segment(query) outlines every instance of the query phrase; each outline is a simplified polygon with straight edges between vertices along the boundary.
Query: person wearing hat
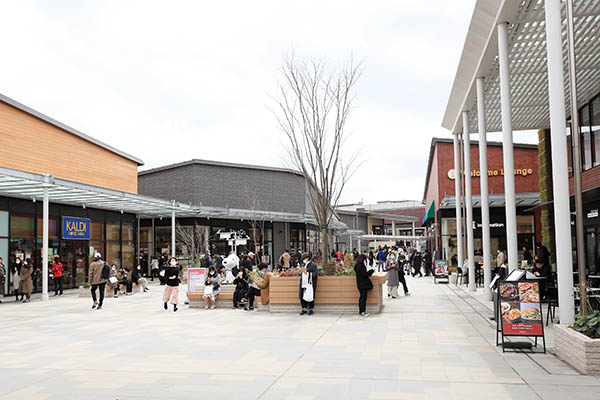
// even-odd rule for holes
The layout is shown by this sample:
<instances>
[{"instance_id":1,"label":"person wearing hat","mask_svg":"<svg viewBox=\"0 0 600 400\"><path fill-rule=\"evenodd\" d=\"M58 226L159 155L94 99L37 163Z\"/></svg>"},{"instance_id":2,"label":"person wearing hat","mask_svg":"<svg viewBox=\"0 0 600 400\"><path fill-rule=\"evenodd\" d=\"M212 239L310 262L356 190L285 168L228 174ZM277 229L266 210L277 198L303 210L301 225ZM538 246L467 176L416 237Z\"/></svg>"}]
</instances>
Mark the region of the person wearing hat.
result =
<instances>
[{"instance_id":1,"label":"person wearing hat","mask_svg":"<svg viewBox=\"0 0 600 400\"><path fill-rule=\"evenodd\" d=\"M249 269L252 270L254 268L255 262L255 253L251 252L249 252L248 255L248 260L250 267Z\"/></svg>"},{"instance_id":2,"label":"person wearing hat","mask_svg":"<svg viewBox=\"0 0 600 400\"><path fill-rule=\"evenodd\" d=\"M103 277L103 270L106 263L102 260L100 252L96 252L94 256L94 261L90 264L89 269L88 277L89 283L91 287L91 293L93 301L92 309L96 309L98 310L102 309L103 301L104 300L105 288L108 277L106 278ZM97 288L99 291L99 301L97 300L96 293ZM110 266L107 265L107 270L109 276L110 273Z\"/></svg>"},{"instance_id":3,"label":"person wearing hat","mask_svg":"<svg viewBox=\"0 0 600 400\"><path fill-rule=\"evenodd\" d=\"M302 308L300 315L313 315L314 313L315 298L316 294L318 275L318 266L313 262L310 254L307 253L302 256L302 261L299 285L299 296Z\"/></svg>"}]
</instances>

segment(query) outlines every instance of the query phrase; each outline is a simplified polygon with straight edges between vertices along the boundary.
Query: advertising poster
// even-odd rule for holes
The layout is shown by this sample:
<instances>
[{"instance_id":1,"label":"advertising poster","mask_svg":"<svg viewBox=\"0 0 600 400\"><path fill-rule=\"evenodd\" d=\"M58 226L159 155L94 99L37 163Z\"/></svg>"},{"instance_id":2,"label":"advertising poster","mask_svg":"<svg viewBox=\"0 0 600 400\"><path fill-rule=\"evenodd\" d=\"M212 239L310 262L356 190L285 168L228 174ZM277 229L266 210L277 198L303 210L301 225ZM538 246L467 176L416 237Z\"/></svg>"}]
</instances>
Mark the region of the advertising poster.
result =
<instances>
[{"instance_id":1,"label":"advertising poster","mask_svg":"<svg viewBox=\"0 0 600 400\"><path fill-rule=\"evenodd\" d=\"M441 277L447 277L449 273L448 266L446 262L444 261L437 261L435 265L435 269L434 272L436 276Z\"/></svg>"},{"instance_id":2,"label":"advertising poster","mask_svg":"<svg viewBox=\"0 0 600 400\"><path fill-rule=\"evenodd\" d=\"M191 293L199 293L197 292L203 293L204 289L204 284L206 277L206 268L187 268L188 292Z\"/></svg>"},{"instance_id":3,"label":"advertising poster","mask_svg":"<svg viewBox=\"0 0 600 400\"><path fill-rule=\"evenodd\" d=\"M539 283L530 281L510 282L504 281L499 284L500 311L502 316L501 321L502 334L505 336L543 336L543 328L539 289Z\"/></svg>"}]
</instances>

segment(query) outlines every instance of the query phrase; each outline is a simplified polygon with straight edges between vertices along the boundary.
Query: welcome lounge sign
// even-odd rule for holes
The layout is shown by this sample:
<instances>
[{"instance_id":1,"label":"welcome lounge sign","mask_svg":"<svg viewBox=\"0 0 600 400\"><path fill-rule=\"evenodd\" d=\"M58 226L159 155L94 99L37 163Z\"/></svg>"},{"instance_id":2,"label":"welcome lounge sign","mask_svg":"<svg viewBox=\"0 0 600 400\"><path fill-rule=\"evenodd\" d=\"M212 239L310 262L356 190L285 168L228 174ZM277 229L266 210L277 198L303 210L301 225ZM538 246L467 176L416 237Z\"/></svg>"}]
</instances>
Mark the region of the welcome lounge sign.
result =
<instances>
[{"instance_id":1,"label":"welcome lounge sign","mask_svg":"<svg viewBox=\"0 0 600 400\"><path fill-rule=\"evenodd\" d=\"M520 176L525 177L533 174L533 169L529 168L514 169L514 176ZM504 176L504 169L502 168L498 170L488 170L488 177ZM456 175L455 169L449 169L447 175L449 179L454 180ZM470 177L480 177L482 173L478 170L471 170ZM465 171L463 171L463 176Z\"/></svg>"}]
</instances>

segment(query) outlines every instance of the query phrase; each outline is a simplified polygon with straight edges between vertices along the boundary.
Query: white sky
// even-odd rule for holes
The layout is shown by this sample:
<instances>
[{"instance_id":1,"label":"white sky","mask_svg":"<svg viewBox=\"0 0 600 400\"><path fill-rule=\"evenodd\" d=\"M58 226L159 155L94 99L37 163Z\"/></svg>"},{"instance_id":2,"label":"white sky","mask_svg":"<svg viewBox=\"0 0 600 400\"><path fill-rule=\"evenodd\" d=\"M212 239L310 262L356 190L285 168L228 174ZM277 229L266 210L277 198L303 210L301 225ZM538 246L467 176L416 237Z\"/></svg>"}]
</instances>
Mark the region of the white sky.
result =
<instances>
[{"instance_id":1,"label":"white sky","mask_svg":"<svg viewBox=\"0 0 600 400\"><path fill-rule=\"evenodd\" d=\"M0 92L60 121L145 161L144 169L195 158L284 167L284 139L269 108L282 56L293 48L297 56L323 59L334 65L352 54L365 60L364 73L357 87L357 103L350 121L352 136L347 149L361 149L364 163L347 186L341 202L422 199L429 146L432 136L450 136L440 125L468 27L475 0L317 1L88 1L45 1L7 0L0 2L0 36L2 40ZM515 136L515 141L536 141L529 136ZM79 155L64 154L65 159Z\"/></svg>"}]
</instances>

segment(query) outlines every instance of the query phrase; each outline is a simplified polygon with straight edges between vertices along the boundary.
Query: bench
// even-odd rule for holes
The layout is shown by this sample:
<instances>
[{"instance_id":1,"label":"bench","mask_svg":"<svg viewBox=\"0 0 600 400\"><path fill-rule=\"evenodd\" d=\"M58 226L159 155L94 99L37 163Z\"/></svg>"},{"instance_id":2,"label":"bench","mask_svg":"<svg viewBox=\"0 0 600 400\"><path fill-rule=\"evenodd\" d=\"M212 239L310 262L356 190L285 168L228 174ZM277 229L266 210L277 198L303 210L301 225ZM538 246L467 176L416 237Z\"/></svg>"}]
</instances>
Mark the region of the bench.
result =
<instances>
[{"instance_id":1,"label":"bench","mask_svg":"<svg viewBox=\"0 0 600 400\"><path fill-rule=\"evenodd\" d=\"M215 308L232 308L233 304L233 296L235 289L235 285L229 284L221 286L219 294L215 303ZM203 293L188 293L189 305L190 308L204 308L205 306L204 294ZM256 296L254 303L254 310L268 310L269 308L268 304L263 305L262 303L261 296Z\"/></svg>"}]
</instances>

